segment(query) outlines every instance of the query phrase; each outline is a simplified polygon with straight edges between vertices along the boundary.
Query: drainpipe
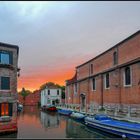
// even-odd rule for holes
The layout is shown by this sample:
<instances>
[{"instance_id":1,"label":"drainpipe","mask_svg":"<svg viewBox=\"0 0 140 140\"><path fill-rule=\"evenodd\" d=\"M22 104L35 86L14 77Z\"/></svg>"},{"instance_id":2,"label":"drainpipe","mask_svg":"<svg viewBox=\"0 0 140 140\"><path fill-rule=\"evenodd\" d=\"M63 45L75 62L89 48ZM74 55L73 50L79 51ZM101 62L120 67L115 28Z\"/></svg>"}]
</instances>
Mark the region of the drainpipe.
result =
<instances>
[{"instance_id":1,"label":"drainpipe","mask_svg":"<svg viewBox=\"0 0 140 140\"><path fill-rule=\"evenodd\" d=\"M103 74L101 74L101 107L103 107Z\"/></svg>"},{"instance_id":2,"label":"drainpipe","mask_svg":"<svg viewBox=\"0 0 140 140\"><path fill-rule=\"evenodd\" d=\"M85 97L87 97L86 106L86 113L87 113L90 101L90 79L89 77L88 80L88 84L87 88L88 86L87 92L88 90L88 94L86 95L89 95ZM90 68L91 64L89 62L89 76L90 78ZM88 102L88 107L87 105Z\"/></svg>"}]
</instances>

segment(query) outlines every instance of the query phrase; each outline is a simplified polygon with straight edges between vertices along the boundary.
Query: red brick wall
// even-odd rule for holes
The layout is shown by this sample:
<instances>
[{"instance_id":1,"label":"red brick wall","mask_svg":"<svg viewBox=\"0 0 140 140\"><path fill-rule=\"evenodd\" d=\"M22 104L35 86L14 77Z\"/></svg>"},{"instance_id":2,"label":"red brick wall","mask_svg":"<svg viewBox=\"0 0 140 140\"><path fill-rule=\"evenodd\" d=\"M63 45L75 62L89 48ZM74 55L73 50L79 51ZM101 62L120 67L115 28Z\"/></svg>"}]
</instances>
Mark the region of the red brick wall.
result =
<instances>
[{"instance_id":1,"label":"red brick wall","mask_svg":"<svg viewBox=\"0 0 140 140\"><path fill-rule=\"evenodd\" d=\"M121 104L119 103L126 104L140 104L140 85L138 85L138 84L140 80L140 63L135 64L131 65L132 71L132 81L133 85L130 87L124 87L124 81L123 77L124 73L124 68L118 69L113 70L115 71L109 72L110 76L110 88L105 90L104 85L104 76L103 79L103 97L102 94L101 81L102 83L101 75L100 73L97 77L96 75L96 91L92 91L91 86L91 79L90 82L87 80L81 81L79 82L78 91L78 95L76 96L73 95L73 85L69 85L71 97L73 96L73 99L71 99L71 103L79 103L79 97L81 93L85 93L87 102L88 103L94 102L95 103L101 104L103 98L104 105L105 104ZM92 62L93 66L93 75L104 71L114 67L113 62L113 55L114 51L118 51L118 65L123 64L127 62L129 62L135 59L140 57L140 34L136 35L138 36L135 36L129 40L128 40L119 46L116 47L106 52L92 61L82 66L77 68L78 76L77 80L85 78L89 76L89 71L90 65Z\"/></svg>"},{"instance_id":2,"label":"red brick wall","mask_svg":"<svg viewBox=\"0 0 140 140\"><path fill-rule=\"evenodd\" d=\"M140 57L140 34L138 35L124 43L118 48L119 54L119 64L122 64L126 62L130 61L139 57Z\"/></svg>"},{"instance_id":3,"label":"red brick wall","mask_svg":"<svg viewBox=\"0 0 140 140\"><path fill-rule=\"evenodd\" d=\"M140 104L140 85L138 85L138 84L140 80L140 62L137 64L135 64L131 66L132 70L132 86L128 87L124 87L123 85L123 81L121 84L121 88L122 86L121 91L121 102L127 104ZM121 73L123 73L124 69L123 70L122 68Z\"/></svg>"}]
</instances>

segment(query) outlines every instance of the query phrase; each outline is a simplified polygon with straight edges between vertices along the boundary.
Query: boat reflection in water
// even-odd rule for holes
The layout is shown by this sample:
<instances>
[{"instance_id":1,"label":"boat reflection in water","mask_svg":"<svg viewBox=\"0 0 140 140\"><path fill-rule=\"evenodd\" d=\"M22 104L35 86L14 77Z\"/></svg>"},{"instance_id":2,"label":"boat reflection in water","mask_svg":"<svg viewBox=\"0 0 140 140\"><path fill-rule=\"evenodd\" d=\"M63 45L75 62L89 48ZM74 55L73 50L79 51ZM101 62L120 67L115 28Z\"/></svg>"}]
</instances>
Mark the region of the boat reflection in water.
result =
<instances>
[{"instance_id":1,"label":"boat reflection in water","mask_svg":"<svg viewBox=\"0 0 140 140\"><path fill-rule=\"evenodd\" d=\"M59 126L60 120L60 118L57 114L56 116L56 112L52 112L44 113L46 112L41 112L41 116L40 120L42 125L43 125L44 128L56 128Z\"/></svg>"}]
</instances>

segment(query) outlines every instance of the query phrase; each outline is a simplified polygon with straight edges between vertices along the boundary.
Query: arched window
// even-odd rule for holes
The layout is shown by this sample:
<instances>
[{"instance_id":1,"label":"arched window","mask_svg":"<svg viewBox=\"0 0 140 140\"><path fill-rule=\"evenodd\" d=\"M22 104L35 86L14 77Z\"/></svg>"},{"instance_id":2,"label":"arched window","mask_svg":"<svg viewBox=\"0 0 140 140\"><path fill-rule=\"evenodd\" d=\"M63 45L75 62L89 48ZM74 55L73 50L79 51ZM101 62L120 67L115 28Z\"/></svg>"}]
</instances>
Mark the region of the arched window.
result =
<instances>
[{"instance_id":1,"label":"arched window","mask_svg":"<svg viewBox=\"0 0 140 140\"><path fill-rule=\"evenodd\" d=\"M110 86L110 82L109 73L106 73L104 79L105 89L108 89Z\"/></svg>"},{"instance_id":2,"label":"arched window","mask_svg":"<svg viewBox=\"0 0 140 140\"><path fill-rule=\"evenodd\" d=\"M115 66L118 62L118 58L116 50L113 54L113 63Z\"/></svg>"},{"instance_id":3,"label":"arched window","mask_svg":"<svg viewBox=\"0 0 140 140\"><path fill-rule=\"evenodd\" d=\"M92 90L96 90L96 81L95 76L92 80Z\"/></svg>"},{"instance_id":4,"label":"arched window","mask_svg":"<svg viewBox=\"0 0 140 140\"><path fill-rule=\"evenodd\" d=\"M124 84L125 86L130 85L131 85L131 71L130 67L126 67L124 71Z\"/></svg>"}]
</instances>

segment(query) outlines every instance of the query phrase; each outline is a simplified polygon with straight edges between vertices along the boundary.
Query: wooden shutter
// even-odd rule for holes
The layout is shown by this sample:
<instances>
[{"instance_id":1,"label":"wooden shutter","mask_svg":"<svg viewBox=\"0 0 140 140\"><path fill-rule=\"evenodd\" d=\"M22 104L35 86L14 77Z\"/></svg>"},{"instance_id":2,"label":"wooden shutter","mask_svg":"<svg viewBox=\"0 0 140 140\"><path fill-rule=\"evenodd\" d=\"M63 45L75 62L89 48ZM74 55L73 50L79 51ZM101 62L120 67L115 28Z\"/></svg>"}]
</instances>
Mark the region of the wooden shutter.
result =
<instances>
[{"instance_id":1,"label":"wooden shutter","mask_svg":"<svg viewBox=\"0 0 140 140\"><path fill-rule=\"evenodd\" d=\"M4 90L9 90L10 88L10 77L1 77L1 89Z\"/></svg>"},{"instance_id":2,"label":"wooden shutter","mask_svg":"<svg viewBox=\"0 0 140 140\"><path fill-rule=\"evenodd\" d=\"M13 112L13 104L11 103L9 103L9 116L12 116Z\"/></svg>"},{"instance_id":3,"label":"wooden shutter","mask_svg":"<svg viewBox=\"0 0 140 140\"><path fill-rule=\"evenodd\" d=\"M1 102L0 104L0 118L1 116Z\"/></svg>"}]
</instances>

